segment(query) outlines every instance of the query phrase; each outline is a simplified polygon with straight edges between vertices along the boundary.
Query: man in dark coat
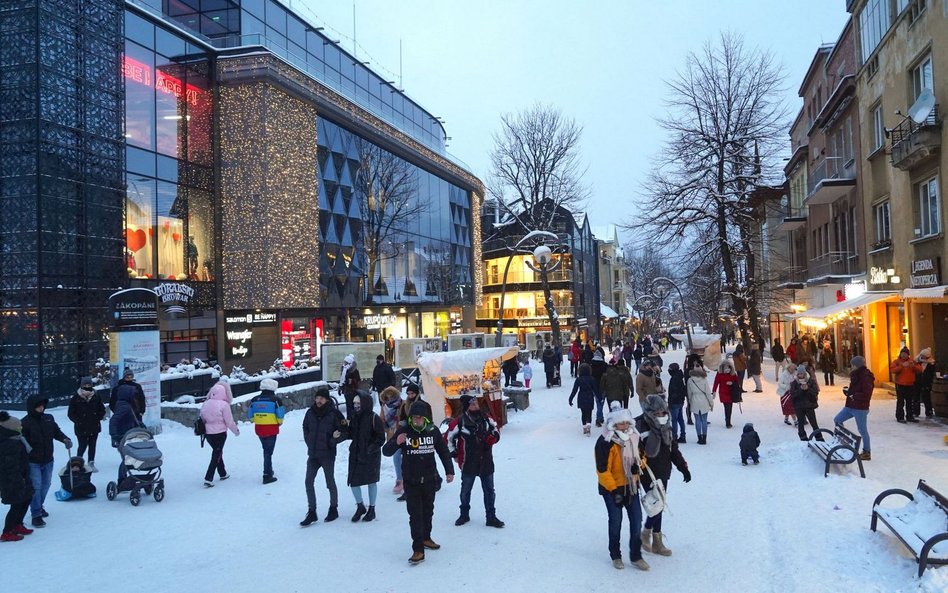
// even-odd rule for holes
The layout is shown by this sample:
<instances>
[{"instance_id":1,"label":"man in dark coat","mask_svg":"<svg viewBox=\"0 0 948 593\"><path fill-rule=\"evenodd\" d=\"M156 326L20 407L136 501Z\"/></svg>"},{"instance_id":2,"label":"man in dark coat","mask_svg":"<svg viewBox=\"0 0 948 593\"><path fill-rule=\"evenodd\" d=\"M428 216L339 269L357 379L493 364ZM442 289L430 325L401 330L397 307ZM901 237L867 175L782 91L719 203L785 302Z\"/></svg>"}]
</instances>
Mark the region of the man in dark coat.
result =
<instances>
[{"instance_id":1,"label":"man in dark coat","mask_svg":"<svg viewBox=\"0 0 948 593\"><path fill-rule=\"evenodd\" d=\"M367 392L360 391L353 400L353 413L345 438L351 439L348 467L348 483L357 502L357 508L351 522L364 521L368 522L376 519L375 506L377 494L377 485L380 479L381 448L385 441L385 432L380 416L373 411L373 401ZM364 484L368 486L369 502L368 510L364 505L361 488Z\"/></svg>"},{"instance_id":2,"label":"man in dark coat","mask_svg":"<svg viewBox=\"0 0 948 593\"><path fill-rule=\"evenodd\" d=\"M601 385L602 379L608 368L608 364L604 361L604 352L601 348L597 348L594 352L590 363L591 375L595 382L597 395L596 404L597 409L596 418L596 423L597 427L601 427L604 421L603 409L605 400Z\"/></svg>"},{"instance_id":3,"label":"man in dark coat","mask_svg":"<svg viewBox=\"0 0 948 593\"><path fill-rule=\"evenodd\" d=\"M44 519L48 514L43 505L51 485L54 466L54 452L53 441L57 440L65 444L67 449L72 449L72 442L59 428L52 415L45 413L48 399L36 393L27 400L28 414L22 418L22 434L30 448L29 457L29 470L33 488L33 494L30 506L33 527L46 527Z\"/></svg>"},{"instance_id":4,"label":"man in dark coat","mask_svg":"<svg viewBox=\"0 0 948 593\"><path fill-rule=\"evenodd\" d=\"M100 397L94 391L91 377L83 377L76 394L71 398L68 408L68 416L74 425L74 430L78 443L77 456L82 457L88 447L88 464L94 473L98 471L95 465L96 446L98 437L101 430L101 422L105 416L105 407Z\"/></svg>"},{"instance_id":5,"label":"man in dark coat","mask_svg":"<svg viewBox=\"0 0 948 593\"><path fill-rule=\"evenodd\" d=\"M123 378L112 390L108 409L113 413L109 426L113 447L117 447L121 438L128 430L141 426L146 404L143 390L140 384L134 381L134 373L130 368L126 368L123 374Z\"/></svg>"},{"instance_id":6,"label":"man in dark coat","mask_svg":"<svg viewBox=\"0 0 948 593\"><path fill-rule=\"evenodd\" d=\"M314 484L318 471L323 470L326 485L330 495L330 509L324 521L330 522L338 518L338 493L334 477L334 468L336 453L336 446L343 437L343 432L346 428L346 421L333 403L330 403L329 388L324 386L317 389L312 406L307 410L303 423L303 434L308 453L305 483L308 505L308 513L300 525L306 527L318 520L316 513L316 498Z\"/></svg>"},{"instance_id":7,"label":"man in dark coat","mask_svg":"<svg viewBox=\"0 0 948 593\"><path fill-rule=\"evenodd\" d=\"M33 533L33 530L25 527L23 522L33 494L29 460L26 444L21 437L21 421L0 410L0 502L11 506L6 516L0 541L9 542L22 540L24 536Z\"/></svg>"},{"instance_id":8,"label":"man in dark coat","mask_svg":"<svg viewBox=\"0 0 948 593\"><path fill-rule=\"evenodd\" d=\"M554 387L556 378L555 377L557 369L558 371L557 357L552 348L548 346L544 349L542 359L546 380L546 388Z\"/></svg>"},{"instance_id":9,"label":"man in dark coat","mask_svg":"<svg viewBox=\"0 0 948 593\"><path fill-rule=\"evenodd\" d=\"M456 460L461 472L460 515L454 525L459 526L469 522L470 500L475 478L480 479L483 492L487 527L503 528L505 523L497 518L495 509L494 466L492 448L501 438L496 422L481 410L477 397L470 395L463 395L460 399L463 412L450 423L446 437L449 451Z\"/></svg>"},{"instance_id":10,"label":"man in dark coat","mask_svg":"<svg viewBox=\"0 0 948 593\"><path fill-rule=\"evenodd\" d=\"M372 378L373 386L377 393L381 393L385 388L397 385L397 381L396 374L391 364L386 362L384 356L381 355L377 356L377 363L374 369Z\"/></svg>"},{"instance_id":11,"label":"man in dark coat","mask_svg":"<svg viewBox=\"0 0 948 593\"><path fill-rule=\"evenodd\" d=\"M785 365L786 357L783 347L779 338L774 338L771 348L771 357L775 364L775 381L779 381L780 372L782 371Z\"/></svg>"},{"instance_id":12,"label":"man in dark coat","mask_svg":"<svg viewBox=\"0 0 948 593\"><path fill-rule=\"evenodd\" d=\"M511 383L516 382L520 367L517 357L511 357L504 361L501 367L504 377L504 387L509 387Z\"/></svg>"},{"instance_id":13,"label":"man in dark coat","mask_svg":"<svg viewBox=\"0 0 948 593\"><path fill-rule=\"evenodd\" d=\"M417 564L425 560L425 549L437 550L441 547L431 539L431 530L435 496L442 482L435 463L435 454L439 457L444 468L447 482L452 483L454 476L454 467L446 444L438 428L426 418L427 408L418 400L409 409L410 420L408 426L400 427L382 449L384 456L392 457L398 449L402 451L404 487L412 539L413 554L409 559L410 564Z\"/></svg>"}]
</instances>

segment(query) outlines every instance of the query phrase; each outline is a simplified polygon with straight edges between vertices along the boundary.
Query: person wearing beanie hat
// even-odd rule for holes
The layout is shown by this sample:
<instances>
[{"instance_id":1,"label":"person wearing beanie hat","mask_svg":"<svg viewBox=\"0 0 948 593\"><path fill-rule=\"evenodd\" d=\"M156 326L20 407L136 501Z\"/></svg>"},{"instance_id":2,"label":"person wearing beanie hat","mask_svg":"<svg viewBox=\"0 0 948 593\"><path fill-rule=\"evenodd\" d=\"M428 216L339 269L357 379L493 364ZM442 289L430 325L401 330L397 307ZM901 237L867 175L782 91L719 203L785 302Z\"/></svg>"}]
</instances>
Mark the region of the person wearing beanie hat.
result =
<instances>
[{"instance_id":1,"label":"person wearing beanie hat","mask_svg":"<svg viewBox=\"0 0 948 593\"><path fill-rule=\"evenodd\" d=\"M916 381L917 396L913 410L915 418L921 416L921 405L924 404L926 417L930 418L934 416L934 412L931 399L931 393L935 375L935 361L930 348L924 348L919 353L914 360L921 366L922 370Z\"/></svg>"},{"instance_id":2,"label":"person wearing beanie hat","mask_svg":"<svg viewBox=\"0 0 948 593\"><path fill-rule=\"evenodd\" d=\"M574 399L578 398L577 404L581 412L581 420L583 427L583 433L587 436L591 436L591 420L593 407L600 396L596 382L591 375L591 369L589 364L583 363L579 365L577 376L568 400L571 407L574 405Z\"/></svg>"},{"instance_id":3,"label":"person wearing beanie hat","mask_svg":"<svg viewBox=\"0 0 948 593\"><path fill-rule=\"evenodd\" d=\"M627 514L630 524L630 536L629 540L630 562L640 570L647 571L649 566L642 556L641 524L642 520L642 508L639 500L638 485L640 476L639 459L639 435L632 426L633 418L628 409L622 408L608 413L602 435L597 440L594 450L599 492L606 506L608 519L608 546L613 565L616 569L624 569L621 551L621 530L623 513Z\"/></svg>"},{"instance_id":4,"label":"person wearing beanie hat","mask_svg":"<svg viewBox=\"0 0 948 593\"><path fill-rule=\"evenodd\" d=\"M758 449L760 445L760 439L752 423L748 422L744 426L739 444L742 465L747 465L747 460L752 459L755 465L759 464L759 454Z\"/></svg>"},{"instance_id":5,"label":"person wearing beanie hat","mask_svg":"<svg viewBox=\"0 0 948 593\"><path fill-rule=\"evenodd\" d=\"M500 435L497 422L481 409L481 405L475 395L461 395L462 413L449 424L446 436L449 451L456 460L461 473L460 514L454 525L461 526L470 521L470 500L475 479L480 479L483 493L487 527L503 528L505 524L496 515L495 503L493 446L499 441Z\"/></svg>"},{"instance_id":6,"label":"person wearing beanie hat","mask_svg":"<svg viewBox=\"0 0 948 593\"><path fill-rule=\"evenodd\" d=\"M641 436L639 446L640 452L651 469L655 479L660 481L663 489L666 494L673 464L681 473L685 483L690 482L691 476L688 466L673 436L667 403L660 394L647 395L642 415L636 418L636 428ZM663 544L662 525L663 512L646 519L642 535L642 546L645 551L669 557L672 552ZM657 485L653 485L651 476L647 472L641 477L646 492Z\"/></svg>"},{"instance_id":7,"label":"person wearing beanie hat","mask_svg":"<svg viewBox=\"0 0 948 593\"><path fill-rule=\"evenodd\" d=\"M702 364L697 364L688 371L689 375L686 386L688 402L694 416L694 423L698 445L707 445L708 414L713 408L714 396L708 383L706 372Z\"/></svg>"},{"instance_id":8,"label":"person wearing beanie hat","mask_svg":"<svg viewBox=\"0 0 948 593\"><path fill-rule=\"evenodd\" d=\"M50 488L54 466L54 439L62 442L68 450L72 448L72 441L61 430L52 415L45 412L48 401L44 395L34 394L27 399L27 415L21 419L21 433L28 446L29 456L29 473L33 488L33 494L30 506L33 527L45 527L45 519L48 515L43 504Z\"/></svg>"},{"instance_id":9,"label":"person wearing beanie hat","mask_svg":"<svg viewBox=\"0 0 948 593\"><path fill-rule=\"evenodd\" d=\"M285 414L285 408L283 402L275 393L278 388L278 382L270 377L260 381L260 394L251 399L248 406L247 419L254 424L255 432L259 439L263 450L263 474L262 483L266 485L277 481L273 471L272 458L276 442Z\"/></svg>"},{"instance_id":10,"label":"person wearing beanie hat","mask_svg":"<svg viewBox=\"0 0 948 593\"><path fill-rule=\"evenodd\" d=\"M431 405L422 399L418 385L414 383L410 383L406 388L406 399L402 404L401 410L399 416L401 426L407 426L410 421L412 406L417 403L424 408L424 415L429 422L433 422L433 417Z\"/></svg>"},{"instance_id":11,"label":"person wearing beanie hat","mask_svg":"<svg viewBox=\"0 0 948 593\"><path fill-rule=\"evenodd\" d=\"M437 470L435 456L439 457L444 468L447 482L451 483L454 478L454 468L450 453L441 432L429 419L430 407L417 397L408 408L409 420L407 426L401 426L382 448L382 453L391 458L397 451L401 451L403 456L402 466L405 496L409 518L413 552L409 560L410 565L424 561L426 549L436 550L441 547L431 539L432 520L436 492L440 489L442 480Z\"/></svg>"},{"instance_id":12,"label":"person wearing beanie hat","mask_svg":"<svg viewBox=\"0 0 948 593\"><path fill-rule=\"evenodd\" d=\"M602 379L608 369L608 365L604 360L604 356L601 349L597 348L593 353L590 364L591 375L595 382L596 386L596 423L597 427L601 427L604 421L603 410L605 402L605 397L602 391L601 386Z\"/></svg>"},{"instance_id":13,"label":"person wearing beanie hat","mask_svg":"<svg viewBox=\"0 0 948 593\"><path fill-rule=\"evenodd\" d=\"M68 407L68 418L74 423L74 431L78 444L77 456L82 457L88 448L88 464L93 472L99 472L95 465L96 447L98 436L101 430L101 422L105 416L105 406L101 399L94 391L92 377L83 377L77 390L70 400Z\"/></svg>"},{"instance_id":14,"label":"person wearing beanie hat","mask_svg":"<svg viewBox=\"0 0 948 593\"><path fill-rule=\"evenodd\" d=\"M875 379L873 373L866 367L865 358L861 356L856 356L851 359L850 385L843 390L846 397L844 408L834 417L834 425L843 425L847 419L855 418L857 429L861 437L862 451L859 458L864 461L871 460L871 449L870 436L868 430L868 417L871 397L873 392Z\"/></svg>"},{"instance_id":15,"label":"person wearing beanie hat","mask_svg":"<svg viewBox=\"0 0 948 593\"><path fill-rule=\"evenodd\" d=\"M353 406L352 402L360 387L361 381L361 377L355 356L351 353L346 355L342 366L338 389L346 404L346 418L351 420Z\"/></svg>"},{"instance_id":16,"label":"person wearing beanie hat","mask_svg":"<svg viewBox=\"0 0 948 593\"><path fill-rule=\"evenodd\" d=\"M379 393L390 387L397 385L397 378L392 365L388 363L383 355L378 355L376 359L376 365L373 370L372 381L372 387Z\"/></svg>"},{"instance_id":17,"label":"person wearing beanie hat","mask_svg":"<svg viewBox=\"0 0 948 593\"><path fill-rule=\"evenodd\" d=\"M21 435L21 421L5 411L0 411L0 501L10 507L6 515L0 542L10 542L23 540L24 536L33 533L32 529L25 528L23 522L34 492L30 474L30 465L27 445Z\"/></svg>"},{"instance_id":18,"label":"person wearing beanie hat","mask_svg":"<svg viewBox=\"0 0 948 593\"><path fill-rule=\"evenodd\" d=\"M322 384L316 391L312 405L306 412L303 423L303 435L307 448L307 466L305 480L305 486L308 504L308 511L300 526L307 527L318 520L316 513L317 503L314 483L320 469L323 470L325 482L330 496L330 507L325 521L330 522L338 518L338 492L334 476L334 468L338 442L342 441L348 425L331 398L329 388Z\"/></svg>"},{"instance_id":19,"label":"person wearing beanie hat","mask_svg":"<svg viewBox=\"0 0 948 593\"><path fill-rule=\"evenodd\" d=\"M385 432L385 439L387 440L393 436L399 425L399 412L403 401L401 392L399 388L391 386L379 393L379 398L380 410L379 415L382 421ZM393 494L399 495L403 494L403 484L400 454L396 454L393 460L396 481L392 491Z\"/></svg>"},{"instance_id":20,"label":"person wearing beanie hat","mask_svg":"<svg viewBox=\"0 0 948 593\"><path fill-rule=\"evenodd\" d=\"M818 407L819 386L814 375L809 374L802 363L797 369L795 378L790 385L790 395L797 418L798 435L801 441L809 441L805 428L808 421L812 428L815 439L819 441L824 440L818 424L815 411Z\"/></svg>"},{"instance_id":21,"label":"person wearing beanie hat","mask_svg":"<svg viewBox=\"0 0 948 593\"><path fill-rule=\"evenodd\" d=\"M896 420L900 423L912 422L917 423L918 421L913 414L915 407L915 400L918 396L916 385L916 380L923 370L922 365L912 359L908 347L903 347L900 351L899 357L890 363L890 371L893 376L896 387Z\"/></svg>"}]
</instances>

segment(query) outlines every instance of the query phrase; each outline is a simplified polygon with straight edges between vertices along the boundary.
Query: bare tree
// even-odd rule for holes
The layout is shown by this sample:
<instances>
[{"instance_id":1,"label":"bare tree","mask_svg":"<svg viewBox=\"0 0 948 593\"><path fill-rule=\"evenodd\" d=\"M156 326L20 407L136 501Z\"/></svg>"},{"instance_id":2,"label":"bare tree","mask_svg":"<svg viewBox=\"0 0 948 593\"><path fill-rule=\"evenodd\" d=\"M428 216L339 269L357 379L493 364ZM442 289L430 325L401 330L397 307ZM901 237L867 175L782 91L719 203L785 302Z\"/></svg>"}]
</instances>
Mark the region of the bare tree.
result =
<instances>
[{"instance_id":1,"label":"bare tree","mask_svg":"<svg viewBox=\"0 0 948 593\"><path fill-rule=\"evenodd\" d=\"M414 168L405 160L369 142L359 140L358 148L360 163L356 184L360 196L359 207L363 223L362 242L368 269L366 288L367 301L372 299L378 279L376 275L385 260L397 257L403 252L403 245L398 239L412 221L430 209L430 201L419 194Z\"/></svg>"},{"instance_id":2,"label":"bare tree","mask_svg":"<svg viewBox=\"0 0 948 593\"><path fill-rule=\"evenodd\" d=\"M760 339L759 300L767 284L760 276L755 255L760 249L760 225L751 199L755 190L780 175L777 165L787 130L787 114L780 100L784 74L771 55L758 49L748 49L739 35L724 33L716 44L708 43L700 53L689 55L684 70L669 83L668 116L660 122L669 136L650 177L639 221L630 227L648 231L666 242L687 243L691 246L686 256L692 272L712 263L719 265L723 279L721 293L729 301L745 342Z\"/></svg>"},{"instance_id":3,"label":"bare tree","mask_svg":"<svg viewBox=\"0 0 948 593\"><path fill-rule=\"evenodd\" d=\"M515 114L504 114L501 119L501 129L493 134L494 148L491 153L491 171L488 190L509 217L517 219L525 230L555 231L554 220L558 206L574 212L583 210L589 193L583 182L585 168L580 157L580 142L583 129L573 119L565 117L561 111L550 106L536 104L530 108Z\"/></svg>"}]
</instances>

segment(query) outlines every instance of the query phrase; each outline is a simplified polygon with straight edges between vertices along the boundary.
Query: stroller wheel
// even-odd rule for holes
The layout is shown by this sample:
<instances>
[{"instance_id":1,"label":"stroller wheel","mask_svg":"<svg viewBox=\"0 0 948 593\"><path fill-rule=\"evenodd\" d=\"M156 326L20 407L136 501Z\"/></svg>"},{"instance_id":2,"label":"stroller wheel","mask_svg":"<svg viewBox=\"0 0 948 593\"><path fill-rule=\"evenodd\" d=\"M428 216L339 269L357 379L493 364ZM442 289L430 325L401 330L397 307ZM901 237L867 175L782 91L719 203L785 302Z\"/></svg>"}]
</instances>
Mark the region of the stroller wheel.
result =
<instances>
[{"instance_id":1,"label":"stroller wheel","mask_svg":"<svg viewBox=\"0 0 948 593\"><path fill-rule=\"evenodd\" d=\"M154 488L153 495L155 502L160 502L164 499L165 491L163 486L157 486Z\"/></svg>"},{"instance_id":2,"label":"stroller wheel","mask_svg":"<svg viewBox=\"0 0 948 593\"><path fill-rule=\"evenodd\" d=\"M130 492L129 502L134 506L138 506L141 501L141 492L137 489L135 489Z\"/></svg>"},{"instance_id":3,"label":"stroller wheel","mask_svg":"<svg viewBox=\"0 0 948 593\"><path fill-rule=\"evenodd\" d=\"M114 500L117 494L117 484L111 481L107 484L106 493L107 499L110 501Z\"/></svg>"}]
</instances>

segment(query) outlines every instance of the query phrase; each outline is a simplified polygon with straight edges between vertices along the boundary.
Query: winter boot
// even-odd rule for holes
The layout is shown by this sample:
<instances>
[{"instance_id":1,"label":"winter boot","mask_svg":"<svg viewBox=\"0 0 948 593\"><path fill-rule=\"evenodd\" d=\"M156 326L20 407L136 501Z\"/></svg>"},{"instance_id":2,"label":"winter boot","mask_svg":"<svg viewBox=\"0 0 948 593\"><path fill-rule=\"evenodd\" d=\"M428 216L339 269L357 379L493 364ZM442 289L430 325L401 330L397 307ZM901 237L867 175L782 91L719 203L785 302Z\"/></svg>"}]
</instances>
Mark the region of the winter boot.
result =
<instances>
[{"instance_id":1,"label":"winter boot","mask_svg":"<svg viewBox=\"0 0 948 593\"><path fill-rule=\"evenodd\" d=\"M683 433L678 437L677 442L681 444L685 444L686 442L686 435Z\"/></svg>"},{"instance_id":2,"label":"winter boot","mask_svg":"<svg viewBox=\"0 0 948 593\"><path fill-rule=\"evenodd\" d=\"M264 475L262 483L265 485L273 483L277 481L277 477L270 475Z\"/></svg>"},{"instance_id":3,"label":"winter boot","mask_svg":"<svg viewBox=\"0 0 948 593\"><path fill-rule=\"evenodd\" d=\"M641 540L642 538L642 550L648 552L652 552L652 537L653 533L651 529L642 529Z\"/></svg>"},{"instance_id":4,"label":"winter boot","mask_svg":"<svg viewBox=\"0 0 948 593\"><path fill-rule=\"evenodd\" d=\"M602 427L603 423L603 420L601 420L597 419L596 424L597 428L600 427Z\"/></svg>"},{"instance_id":5,"label":"winter boot","mask_svg":"<svg viewBox=\"0 0 948 593\"><path fill-rule=\"evenodd\" d=\"M424 548L430 549L432 550L436 550L440 549L441 546L429 538L430 539L426 539L423 543Z\"/></svg>"},{"instance_id":6,"label":"winter boot","mask_svg":"<svg viewBox=\"0 0 948 593\"><path fill-rule=\"evenodd\" d=\"M95 473L99 472L98 468L95 466L95 462L93 461L89 461L88 464L91 469L92 472Z\"/></svg>"},{"instance_id":7,"label":"winter boot","mask_svg":"<svg viewBox=\"0 0 948 593\"><path fill-rule=\"evenodd\" d=\"M455 526L461 526L465 524L470 521L470 516L466 513L461 513L457 520L455 522Z\"/></svg>"},{"instance_id":8,"label":"winter boot","mask_svg":"<svg viewBox=\"0 0 948 593\"><path fill-rule=\"evenodd\" d=\"M25 537L10 530L2 533L2 536L0 536L0 542L10 542L21 541Z\"/></svg>"},{"instance_id":9,"label":"winter boot","mask_svg":"<svg viewBox=\"0 0 948 593\"><path fill-rule=\"evenodd\" d=\"M301 527L307 527L313 523L318 521L318 517L317 517L315 509L309 509L309 510L303 521L299 522Z\"/></svg>"},{"instance_id":10,"label":"winter boot","mask_svg":"<svg viewBox=\"0 0 948 593\"><path fill-rule=\"evenodd\" d=\"M652 544L651 548L653 553L658 554L664 556L670 556L673 554L671 550L664 546L662 539L662 534L658 532L654 532L652 535Z\"/></svg>"},{"instance_id":11,"label":"winter boot","mask_svg":"<svg viewBox=\"0 0 948 593\"><path fill-rule=\"evenodd\" d=\"M363 503L358 503L356 511L351 520L352 522L356 522L360 521L367 511Z\"/></svg>"},{"instance_id":12,"label":"winter boot","mask_svg":"<svg viewBox=\"0 0 948 593\"><path fill-rule=\"evenodd\" d=\"M35 530L27 528L22 523L13 527L12 531L18 535L24 536L32 534Z\"/></svg>"},{"instance_id":13,"label":"winter boot","mask_svg":"<svg viewBox=\"0 0 948 593\"><path fill-rule=\"evenodd\" d=\"M376 516L375 509L371 504L362 519L363 522L369 522L375 520Z\"/></svg>"},{"instance_id":14,"label":"winter boot","mask_svg":"<svg viewBox=\"0 0 948 593\"><path fill-rule=\"evenodd\" d=\"M619 569L624 569L624 565L622 559L620 558L616 558L612 560L612 561L614 568Z\"/></svg>"},{"instance_id":15,"label":"winter boot","mask_svg":"<svg viewBox=\"0 0 948 593\"><path fill-rule=\"evenodd\" d=\"M640 560L632 561L631 562L632 565L642 571L648 571L650 567L648 563L642 558L638 559Z\"/></svg>"},{"instance_id":16,"label":"winter boot","mask_svg":"<svg viewBox=\"0 0 948 593\"><path fill-rule=\"evenodd\" d=\"M338 510L336 506L331 506L325 518L325 522L331 522L335 520L339 517Z\"/></svg>"},{"instance_id":17,"label":"winter boot","mask_svg":"<svg viewBox=\"0 0 948 593\"><path fill-rule=\"evenodd\" d=\"M503 528L506 524L495 516L489 516L486 521L486 526L497 528Z\"/></svg>"},{"instance_id":18,"label":"winter boot","mask_svg":"<svg viewBox=\"0 0 948 593\"><path fill-rule=\"evenodd\" d=\"M586 437L591 436L591 427L588 423L583 426L583 433Z\"/></svg>"},{"instance_id":19,"label":"winter boot","mask_svg":"<svg viewBox=\"0 0 948 593\"><path fill-rule=\"evenodd\" d=\"M859 459L863 461L867 461L871 460L871 453L868 451L864 451L860 454L859 455Z\"/></svg>"},{"instance_id":20,"label":"winter boot","mask_svg":"<svg viewBox=\"0 0 948 593\"><path fill-rule=\"evenodd\" d=\"M422 551L417 551L412 554L408 561L412 565L417 565L425 560L425 553Z\"/></svg>"},{"instance_id":21,"label":"winter boot","mask_svg":"<svg viewBox=\"0 0 948 593\"><path fill-rule=\"evenodd\" d=\"M392 493L397 495L401 495L403 492L403 481L401 480L396 480L396 482L392 490Z\"/></svg>"},{"instance_id":22,"label":"winter boot","mask_svg":"<svg viewBox=\"0 0 948 593\"><path fill-rule=\"evenodd\" d=\"M42 516L37 516L32 518L32 527L37 528L42 528L46 526L46 522L44 520Z\"/></svg>"}]
</instances>

